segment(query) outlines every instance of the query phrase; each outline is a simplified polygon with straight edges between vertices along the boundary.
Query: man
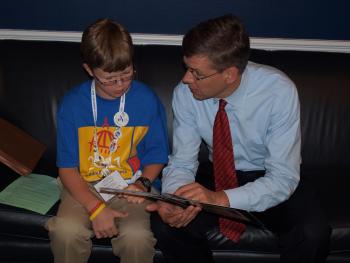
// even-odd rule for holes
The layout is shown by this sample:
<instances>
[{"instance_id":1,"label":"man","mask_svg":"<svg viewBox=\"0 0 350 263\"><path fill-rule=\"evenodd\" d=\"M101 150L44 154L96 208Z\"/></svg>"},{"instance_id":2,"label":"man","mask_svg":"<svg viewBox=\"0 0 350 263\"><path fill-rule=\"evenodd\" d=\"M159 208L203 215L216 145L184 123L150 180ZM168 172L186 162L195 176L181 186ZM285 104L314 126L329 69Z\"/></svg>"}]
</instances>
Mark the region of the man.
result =
<instances>
[{"instance_id":1,"label":"man","mask_svg":"<svg viewBox=\"0 0 350 263\"><path fill-rule=\"evenodd\" d=\"M324 262L328 252L330 229L314 195L303 182L299 184L300 150L300 115L298 94L294 84L286 75L274 68L253 63L248 61L250 51L249 38L242 24L237 17L228 15L199 23L184 36L183 43L184 62L187 70L180 84L175 88L173 100L174 124L173 151L168 165L163 172L163 192L171 193L194 200L256 212L257 216L267 227L278 235L281 249L281 262ZM216 227L227 237L226 242L236 244L246 229L243 224L219 218L207 213L200 213L200 207L191 206L185 209L167 203L159 202L148 206L148 211L158 211L152 217L152 228L167 262L214 262L206 237L207 232ZM213 163L205 166L203 170L211 175L211 182L207 184L208 179L196 178L199 148L202 140L206 143L209 151L209 158Z\"/></svg>"}]
</instances>

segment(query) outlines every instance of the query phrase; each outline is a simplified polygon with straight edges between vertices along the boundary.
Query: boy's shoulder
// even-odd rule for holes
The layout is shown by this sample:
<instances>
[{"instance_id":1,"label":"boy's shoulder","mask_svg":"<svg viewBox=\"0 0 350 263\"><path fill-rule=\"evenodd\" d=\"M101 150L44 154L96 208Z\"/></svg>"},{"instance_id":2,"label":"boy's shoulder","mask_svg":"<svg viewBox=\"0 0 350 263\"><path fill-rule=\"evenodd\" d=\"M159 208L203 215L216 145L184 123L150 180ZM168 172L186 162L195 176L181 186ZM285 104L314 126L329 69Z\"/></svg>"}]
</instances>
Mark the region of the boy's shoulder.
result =
<instances>
[{"instance_id":1,"label":"boy's shoulder","mask_svg":"<svg viewBox=\"0 0 350 263\"><path fill-rule=\"evenodd\" d=\"M133 80L132 83L132 87L136 89L140 92L146 92L144 93L152 92L152 88L148 85L142 82L137 80Z\"/></svg>"},{"instance_id":2,"label":"boy's shoulder","mask_svg":"<svg viewBox=\"0 0 350 263\"><path fill-rule=\"evenodd\" d=\"M72 98L88 95L90 94L91 80L84 82L73 87L67 91L64 95L64 99L71 98Z\"/></svg>"},{"instance_id":3,"label":"boy's shoulder","mask_svg":"<svg viewBox=\"0 0 350 263\"><path fill-rule=\"evenodd\" d=\"M66 108L66 109L70 108L74 108L84 103L87 103L90 97L90 93L91 81L87 81L85 82L80 84L69 89L60 100L59 103L59 109Z\"/></svg>"},{"instance_id":4,"label":"boy's shoulder","mask_svg":"<svg viewBox=\"0 0 350 263\"><path fill-rule=\"evenodd\" d=\"M131 90L136 96L141 97L144 99L159 99L158 95L155 92L150 86L142 82L135 80L134 80L132 84L132 88Z\"/></svg>"}]
</instances>

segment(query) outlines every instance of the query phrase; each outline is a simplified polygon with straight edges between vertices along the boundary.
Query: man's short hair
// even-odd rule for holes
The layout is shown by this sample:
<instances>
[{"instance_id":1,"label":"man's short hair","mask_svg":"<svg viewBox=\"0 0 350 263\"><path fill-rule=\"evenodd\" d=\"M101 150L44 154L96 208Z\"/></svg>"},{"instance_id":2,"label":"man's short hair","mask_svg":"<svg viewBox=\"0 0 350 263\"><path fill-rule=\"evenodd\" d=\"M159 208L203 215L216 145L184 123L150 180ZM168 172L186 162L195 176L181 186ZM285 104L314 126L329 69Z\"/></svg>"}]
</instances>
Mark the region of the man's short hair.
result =
<instances>
[{"instance_id":1,"label":"man's short hair","mask_svg":"<svg viewBox=\"0 0 350 263\"><path fill-rule=\"evenodd\" d=\"M231 66L236 66L241 74L244 70L247 64L250 53L250 46L249 37L242 23L239 18L233 15L226 15L208 20L201 23L194 27L184 36L182 44L184 56L189 57L196 55L203 55L208 57L211 62L213 67L219 71L221 71Z\"/></svg>"},{"instance_id":2,"label":"man's short hair","mask_svg":"<svg viewBox=\"0 0 350 263\"><path fill-rule=\"evenodd\" d=\"M95 22L86 28L83 33L80 49L83 61L85 63L92 69L99 68L107 72L113 72L122 70L133 64L133 45L131 37L128 31L120 24L114 21L107 19L100 19Z\"/></svg>"}]
</instances>

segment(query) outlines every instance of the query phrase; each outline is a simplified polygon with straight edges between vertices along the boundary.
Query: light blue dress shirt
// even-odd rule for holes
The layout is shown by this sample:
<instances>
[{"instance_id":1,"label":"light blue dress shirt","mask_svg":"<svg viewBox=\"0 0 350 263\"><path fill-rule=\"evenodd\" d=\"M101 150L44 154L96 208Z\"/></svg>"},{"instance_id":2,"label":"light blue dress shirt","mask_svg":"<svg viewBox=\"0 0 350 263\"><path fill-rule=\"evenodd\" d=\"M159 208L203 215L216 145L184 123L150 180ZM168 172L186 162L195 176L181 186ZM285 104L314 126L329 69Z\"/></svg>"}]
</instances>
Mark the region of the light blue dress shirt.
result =
<instances>
[{"instance_id":1,"label":"light blue dress shirt","mask_svg":"<svg viewBox=\"0 0 350 263\"><path fill-rule=\"evenodd\" d=\"M267 174L255 181L234 189L225 190L231 207L252 211L263 211L288 199L297 187L300 177L300 113L299 99L295 85L286 75L274 68L249 62L247 67L242 76L240 87L225 99L228 103L225 109L229 119L234 151L235 165L237 170L247 171L258 170L265 170ZM174 193L180 186L194 182L197 169L199 164L198 155L202 138L209 148L209 159L212 160L212 140L214 119L218 109L218 99L214 98L201 101L195 99L186 84L180 83L174 90L172 106L174 114L173 131L173 151L167 167L163 169L162 192Z\"/></svg>"}]
</instances>

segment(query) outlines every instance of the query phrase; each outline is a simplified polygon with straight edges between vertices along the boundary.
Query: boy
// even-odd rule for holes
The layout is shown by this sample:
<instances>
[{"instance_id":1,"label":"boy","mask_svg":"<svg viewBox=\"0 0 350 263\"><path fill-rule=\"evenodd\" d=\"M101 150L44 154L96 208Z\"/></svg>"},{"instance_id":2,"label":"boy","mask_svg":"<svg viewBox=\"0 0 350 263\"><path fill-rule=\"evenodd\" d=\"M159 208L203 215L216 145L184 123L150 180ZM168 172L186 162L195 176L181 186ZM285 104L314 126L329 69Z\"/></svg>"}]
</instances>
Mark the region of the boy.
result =
<instances>
[{"instance_id":1,"label":"boy","mask_svg":"<svg viewBox=\"0 0 350 263\"><path fill-rule=\"evenodd\" d=\"M57 115L57 165L59 169L59 178L63 188L57 216L49 220L46 225L49 232L55 262L87 262L91 252L92 243L90 238L111 238L113 253L120 258L122 263L130 262L153 262L155 240L150 229L149 215L145 210L145 204L141 204L143 199L132 197L127 199L99 194L98 189L102 186L120 187L138 191L150 191L151 185L167 161L168 151L165 112L160 100L146 85L133 80L134 73L133 60L133 46L130 34L118 23L104 18L90 25L83 33L81 47L83 66L92 79L69 91L65 96L59 107Z\"/></svg>"}]
</instances>

